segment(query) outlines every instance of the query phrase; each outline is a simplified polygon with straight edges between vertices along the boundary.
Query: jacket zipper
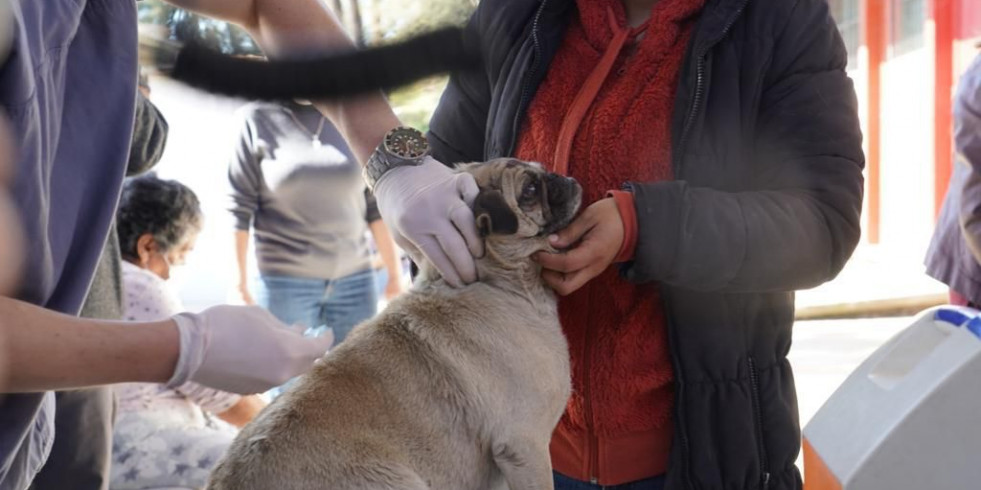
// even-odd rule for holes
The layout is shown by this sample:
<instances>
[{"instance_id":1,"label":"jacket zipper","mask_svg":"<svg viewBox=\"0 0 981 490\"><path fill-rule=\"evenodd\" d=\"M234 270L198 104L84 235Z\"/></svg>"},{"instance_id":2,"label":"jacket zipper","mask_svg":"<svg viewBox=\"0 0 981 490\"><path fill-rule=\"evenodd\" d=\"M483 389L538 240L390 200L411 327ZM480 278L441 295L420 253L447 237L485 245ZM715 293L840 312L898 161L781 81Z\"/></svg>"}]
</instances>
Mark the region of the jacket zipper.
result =
<instances>
[{"instance_id":1,"label":"jacket zipper","mask_svg":"<svg viewBox=\"0 0 981 490\"><path fill-rule=\"evenodd\" d=\"M517 144L519 128L518 125L525 108L530 101L531 95L530 80L536 76L541 60L541 48L538 33L540 20L543 12L548 0L542 0L533 18L531 35L533 44L533 62L529 70L523 78L520 98L518 107L513 120L513 137L506 155L513 155Z\"/></svg>"},{"instance_id":2,"label":"jacket zipper","mask_svg":"<svg viewBox=\"0 0 981 490\"><path fill-rule=\"evenodd\" d=\"M759 376L754 359L751 355L748 360L750 375L754 421L758 446L758 455L760 462L760 488L763 490L768 490L771 474L770 476L766 447L765 442L763 438L761 404L759 392Z\"/></svg>"},{"instance_id":3,"label":"jacket zipper","mask_svg":"<svg viewBox=\"0 0 981 490\"><path fill-rule=\"evenodd\" d=\"M683 150L687 142L694 119L701 107L701 100L704 95L705 61L705 57L710 49L718 42L726 36L731 28L740 17L749 0L743 0L738 9L725 26L717 41L705 47L697 53L696 70L696 81L695 92L690 110L683 126L682 133L677 150L679 155L677 168L674 169L676 176L680 175L679 171L683 157Z\"/></svg>"},{"instance_id":4,"label":"jacket zipper","mask_svg":"<svg viewBox=\"0 0 981 490\"><path fill-rule=\"evenodd\" d=\"M670 350L673 361L676 393L676 415L679 427L676 428L681 448L681 461L684 485L689 489L693 489L694 485L690 472L690 453L684 404L685 384L679 356L677 352L677 338L671 318L669 292L665 290L661 292L668 325L669 342L672 346ZM701 100L704 95L705 71L705 57L708 52L716 43L712 43L705 47L697 54L696 71L696 83L692 106L683 125L682 132L678 147L674 150L678 154L677 164L674 170L676 178L680 178L680 171L683 160L684 150L694 119L701 107ZM721 41L740 17L749 0L742 0L740 6L724 27L718 39ZM769 484L769 473L765 471L763 479L763 489L767 488Z\"/></svg>"}]
</instances>

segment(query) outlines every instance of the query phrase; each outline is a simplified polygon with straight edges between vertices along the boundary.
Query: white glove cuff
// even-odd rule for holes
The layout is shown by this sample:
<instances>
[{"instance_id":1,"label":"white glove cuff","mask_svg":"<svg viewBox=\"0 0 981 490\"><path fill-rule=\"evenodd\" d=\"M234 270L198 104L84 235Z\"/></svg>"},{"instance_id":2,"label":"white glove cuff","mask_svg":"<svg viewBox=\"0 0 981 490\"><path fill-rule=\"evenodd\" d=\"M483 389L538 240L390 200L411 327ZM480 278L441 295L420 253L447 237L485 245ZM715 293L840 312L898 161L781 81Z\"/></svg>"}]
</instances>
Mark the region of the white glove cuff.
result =
<instances>
[{"instance_id":1,"label":"white glove cuff","mask_svg":"<svg viewBox=\"0 0 981 490\"><path fill-rule=\"evenodd\" d=\"M180 345L179 355L174 373L166 384L167 388L174 388L187 382L197 371L203 361L207 340L204 329L199 326L196 316L188 313L182 313L172 317L178 328Z\"/></svg>"}]
</instances>

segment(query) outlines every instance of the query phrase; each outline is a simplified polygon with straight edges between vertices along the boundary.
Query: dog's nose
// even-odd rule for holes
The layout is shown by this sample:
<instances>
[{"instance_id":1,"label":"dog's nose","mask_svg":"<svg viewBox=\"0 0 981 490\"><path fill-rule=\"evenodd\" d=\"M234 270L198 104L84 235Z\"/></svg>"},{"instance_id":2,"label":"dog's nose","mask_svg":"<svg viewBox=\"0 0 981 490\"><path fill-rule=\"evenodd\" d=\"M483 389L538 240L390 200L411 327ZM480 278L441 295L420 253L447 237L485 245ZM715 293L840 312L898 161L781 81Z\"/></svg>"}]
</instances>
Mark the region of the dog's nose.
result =
<instances>
[{"instance_id":1,"label":"dog's nose","mask_svg":"<svg viewBox=\"0 0 981 490\"><path fill-rule=\"evenodd\" d=\"M545 182L548 189L548 200L550 206L563 204L575 195L575 190L578 185L577 181L572 178L553 173L549 173L545 178Z\"/></svg>"}]
</instances>

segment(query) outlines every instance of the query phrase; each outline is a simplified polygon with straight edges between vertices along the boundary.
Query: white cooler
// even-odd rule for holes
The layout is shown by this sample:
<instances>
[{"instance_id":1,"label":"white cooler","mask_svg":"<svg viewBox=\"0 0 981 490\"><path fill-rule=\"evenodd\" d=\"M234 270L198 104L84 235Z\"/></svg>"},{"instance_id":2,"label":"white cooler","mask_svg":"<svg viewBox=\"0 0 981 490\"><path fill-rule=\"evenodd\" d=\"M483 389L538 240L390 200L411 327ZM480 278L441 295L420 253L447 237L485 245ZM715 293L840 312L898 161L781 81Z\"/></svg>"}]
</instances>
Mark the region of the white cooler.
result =
<instances>
[{"instance_id":1,"label":"white cooler","mask_svg":"<svg viewBox=\"0 0 981 490\"><path fill-rule=\"evenodd\" d=\"M919 315L913 325L898 334L864 361L835 392L803 430L805 490L981 490L981 311L949 306L927 310Z\"/></svg>"}]
</instances>

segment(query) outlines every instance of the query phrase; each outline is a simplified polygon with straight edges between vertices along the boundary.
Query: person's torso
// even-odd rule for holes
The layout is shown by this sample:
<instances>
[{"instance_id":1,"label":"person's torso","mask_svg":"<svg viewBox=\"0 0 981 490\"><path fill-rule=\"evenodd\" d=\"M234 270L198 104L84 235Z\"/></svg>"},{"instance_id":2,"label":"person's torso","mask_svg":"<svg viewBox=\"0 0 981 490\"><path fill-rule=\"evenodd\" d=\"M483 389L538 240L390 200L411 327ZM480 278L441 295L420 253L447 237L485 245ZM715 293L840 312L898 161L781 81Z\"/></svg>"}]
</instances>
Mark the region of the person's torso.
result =
<instances>
[{"instance_id":1,"label":"person's torso","mask_svg":"<svg viewBox=\"0 0 981 490\"><path fill-rule=\"evenodd\" d=\"M644 36L620 47L609 23L627 29L620 0L579 3L578 15L573 19L543 81L530 104L516 150L517 158L542 162L551 171L562 165L583 186L584 205L592 204L629 181L659 181L671 179L670 116L674 102L674 90L690 32L702 2L687 0L663 1L653 10L649 29L632 33ZM569 344L573 373L573 393L552 445L553 467L569 476L612 486L657 475L666 469L670 435L671 387L672 375L661 299L656 284L632 284L619 277L616 265L612 266L572 294L559 299L560 318ZM562 130L571 126L575 114L584 114L570 143ZM557 147L572 144L568 162L558 162L564 157ZM617 56L612 65L604 65L601 60L608 52ZM587 79L603 80L597 91L591 90ZM589 104L585 113L573 106Z\"/></svg>"},{"instance_id":2,"label":"person's torso","mask_svg":"<svg viewBox=\"0 0 981 490\"><path fill-rule=\"evenodd\" d=\"M106 0L22 1L10 2L17 26L13 49L0 74L0 103L11 123L18 153L13 196L29 244L18 299L68 314L77 314L84 300L112 220L127 161L133 123L137 77L135 2ZM49 404L43 404L45 394L6 395L0 403L0 489L23 489L46 457L53 428Z\"/></svg>"},{"instance_id":3,"label":"person's torso","mask_svg":"<svg viewBox=\"0 0 981 490\"><path fill-rule=\"evenodd\" d=\"M660 287L667 314L669 348L676 379L675 431L667 488L700 485L713 489L731 483L733 488L765 479L769 489L798 488L801 480L792 465L800 446L793 379L787 357L793 321L793 292L720 293L688 290L665 284ZM707 0L683 63L670 122L673 176L690 186L724 192L757 191L768 173L776 171L765 159L753 159L763 91L781 75L768 68L784 30L804 27L787 25L794 3L771 3L748 0ZM455 115L437 110L430 127L466 160L482 160L513 155L528 105L549 69L574 10L573 3L554 0L501 0L483 5L478 29L490 38L486 43L487 92L476 92L476 102L444 98L440 105L449 108L476 106L487 115L465 115L487 120L484 137L476 140L454 130ZM735 452L718 442L723 435L728 442L738 441L753 450ZM828 8L817 0L800 0L810 12ZM782 46L785 52L801 46ZM479 143L464 147L460 142Z\"/></svg>"},{"instance_id":4,"label":"person's torso","mask_svg":"<svg viewBox=\"0 0 981 490\"><path fill-rule=\"evenodd\" d=\"M337 129L314 108L259 104L249 114L254 133L255 154L261 177L258 208L253 221L259 266L263 274L296 276L323 279L338 278L370 267L370 256L365 238L366 222L365 188L361 174L361 168Z\"/></svg>"}]
</instances>

